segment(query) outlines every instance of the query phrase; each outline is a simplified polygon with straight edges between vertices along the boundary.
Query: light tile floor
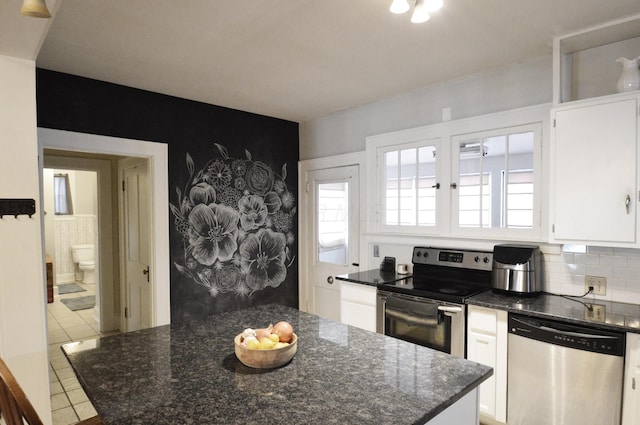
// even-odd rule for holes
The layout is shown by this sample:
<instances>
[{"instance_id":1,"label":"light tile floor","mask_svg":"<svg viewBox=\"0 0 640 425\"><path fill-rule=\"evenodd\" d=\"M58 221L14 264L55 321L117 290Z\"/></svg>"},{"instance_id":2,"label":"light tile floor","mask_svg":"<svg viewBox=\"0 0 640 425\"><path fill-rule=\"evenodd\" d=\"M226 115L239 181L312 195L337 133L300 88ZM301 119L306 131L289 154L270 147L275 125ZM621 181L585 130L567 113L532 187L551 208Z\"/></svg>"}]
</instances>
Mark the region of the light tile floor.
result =
<instances>
[{"instance_id":1,"label":"light tile floor","mask_svg":"<svg viewBox=\"0 0 640 425\"><path fill-rule=\"evenodd\" d=\"M95 295L95 284L86 284L75 282L87 291L61 295L55 294L53 303L48 303L48 325L49 347L50 380L53 425L70 425L96 415L96 411L81 387L74 373L60 348L64 343L94 338L101 335L97 322L93 317L94 309L70 311L59 299L91 295Z\"/></svg>"}]
</instances>

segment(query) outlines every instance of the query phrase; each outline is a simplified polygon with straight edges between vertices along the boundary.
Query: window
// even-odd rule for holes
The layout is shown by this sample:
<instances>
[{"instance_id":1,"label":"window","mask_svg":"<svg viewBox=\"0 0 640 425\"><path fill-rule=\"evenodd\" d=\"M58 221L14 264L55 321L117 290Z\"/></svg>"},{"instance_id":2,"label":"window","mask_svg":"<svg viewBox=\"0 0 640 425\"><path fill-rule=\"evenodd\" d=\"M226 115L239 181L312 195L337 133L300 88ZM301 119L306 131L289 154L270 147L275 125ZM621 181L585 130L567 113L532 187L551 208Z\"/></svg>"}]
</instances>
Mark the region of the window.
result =
<instances>
[{"instance_id":1,"label":"window","mask_svg":"<svg viewBox=\"0 0 640 425\"><path fill-rule=\"evenodd\" d=\"M56 215L73 215L73 210L70 187L69 178L68 174L54 174L54 209Z\"/></svg>"},{"instance_id":2,"label":"window","mask_svg":"<svg viewBox=\"0 0 640 425\"><path fill-rule=\"evenodd\" d=\"M417 146L395 150L389 150L383 153L384 211L383 223L387 225L406 226L434 226L436 221L436 164L435 159L436 151L434 146Z\"/></svg>"},{"instance_id":3,"label":"window","mask_svg":"<svg viewBox=\"0 0 640 425\"><path fill-rule=\"evenodd\" d=\"M546 217L541 212L543 129L549 127L549 105L539 105L530 107L366 137L366 162L375 166L367 167L366 214L368 232L394 235L474 238L529 241L540 240Z\"/></svg>"},{"instance_id":4,"label":"window","mask_svg":"<svg viewBox=\"0 0 640 425\"><path fill-rule=\"evenodd\" d=\"M348 182L333 182L331 183L319 183L318 186L318 260L321 262L339 264L343 265L348 264L348 236L349 232L348 195Z\"/></svg>"},{"instance_id":5,"label":"window","mask_svg":"<svg viewBox=\"0 0 640 425\"><path fill-rule=\"evenodd\" d=\"M457 193L453 200L457 202L457 228L534 229L535 181L534 164L535 142L540 133L539 126L532 125L500 129L454 137L454 147L458 155L458 171Z\"/></svg>"}]
</instances>

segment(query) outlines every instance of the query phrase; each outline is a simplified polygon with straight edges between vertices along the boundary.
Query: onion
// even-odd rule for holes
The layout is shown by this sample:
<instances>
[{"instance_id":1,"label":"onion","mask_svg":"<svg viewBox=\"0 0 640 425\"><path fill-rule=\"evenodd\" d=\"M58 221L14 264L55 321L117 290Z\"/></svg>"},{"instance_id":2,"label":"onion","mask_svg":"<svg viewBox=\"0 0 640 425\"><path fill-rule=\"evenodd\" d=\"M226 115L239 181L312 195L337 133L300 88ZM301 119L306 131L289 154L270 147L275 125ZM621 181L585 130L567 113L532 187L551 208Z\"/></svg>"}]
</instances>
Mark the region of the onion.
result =
<instances>
[{"instance_id":1,"label":"onion","mask_svg":"<svg viewBox=\"0 0 640 425\"><path fill-rule=\"evenodd\" d=\"M278 335L280 342L290 342L293 336L293 328L290 323L284 321L280 321L273 326L272 333Z\"/></svg>"},{"instance_id":2,"label":"onion","mask_svg":"<svg viewBox=\"0 0 640 425\"><path fill-rule=\"evenodd\" d=\"M256 338L260 341L264 338L268 338L269 336L272 332L272 328L270 326L269 328L257 329L256 332Z\"/></svg>"}]
</instances>

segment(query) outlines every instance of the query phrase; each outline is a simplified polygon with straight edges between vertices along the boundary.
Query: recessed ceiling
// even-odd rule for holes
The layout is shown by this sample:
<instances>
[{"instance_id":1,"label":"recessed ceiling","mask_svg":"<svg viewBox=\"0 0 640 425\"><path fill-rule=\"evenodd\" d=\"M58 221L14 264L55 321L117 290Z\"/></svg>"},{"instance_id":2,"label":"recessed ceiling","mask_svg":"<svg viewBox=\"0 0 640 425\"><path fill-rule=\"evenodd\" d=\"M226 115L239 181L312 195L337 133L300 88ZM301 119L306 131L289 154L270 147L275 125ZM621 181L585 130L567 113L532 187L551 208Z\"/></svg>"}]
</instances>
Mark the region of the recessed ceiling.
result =
<instances>
[{"instance_id":1,"label":"recessed ceiling","mask_svg":"<svg viewBox=\"0 0 640 425\"><path fill-rule=\"evenodd\" d=\"M390 0L187 0L64 0L56 12L37 59L39 67L270 116L301 122L439 83L550 54L553 36L640 13L639 0L444 0L444 7L423 24L411 24L409 14L395 15L389 12Z\"/></svg>"}]
</instances>

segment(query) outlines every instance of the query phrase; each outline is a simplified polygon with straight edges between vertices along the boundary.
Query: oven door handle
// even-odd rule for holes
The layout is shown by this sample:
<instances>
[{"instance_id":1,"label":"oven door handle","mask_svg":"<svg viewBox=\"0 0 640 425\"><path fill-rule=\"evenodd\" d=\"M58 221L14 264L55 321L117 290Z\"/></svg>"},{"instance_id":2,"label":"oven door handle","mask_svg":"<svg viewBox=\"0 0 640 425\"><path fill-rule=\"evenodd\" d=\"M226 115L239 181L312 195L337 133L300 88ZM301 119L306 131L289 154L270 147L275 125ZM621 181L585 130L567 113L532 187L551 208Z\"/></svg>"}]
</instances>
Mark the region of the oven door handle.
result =
<instances>
[{"instance_id":1,"label":"oven door handle","mask_svg":"<svg viewBox=\"0 0 640 425\"><path fill-rule=\"evenodd\" d=\"M437 309L445 313L445 315L450 316L454 314L460 313L462 312L462 308L461 307L453 306L438 306Z\"/></svg>"},{"instance_id":2,"label":"oven door handle","mask_svg":"<svg viewBox=\"0 0 640 425\"><path fill-rule=\"evenodd\" d=\"M435 327L439 325L439 321L437 317L420 316L415 314L411 314L403 311L391 308L387 304L385 314L389 317L399 320L410 325L419 326Z\"/></svg>"}]
</instances>

